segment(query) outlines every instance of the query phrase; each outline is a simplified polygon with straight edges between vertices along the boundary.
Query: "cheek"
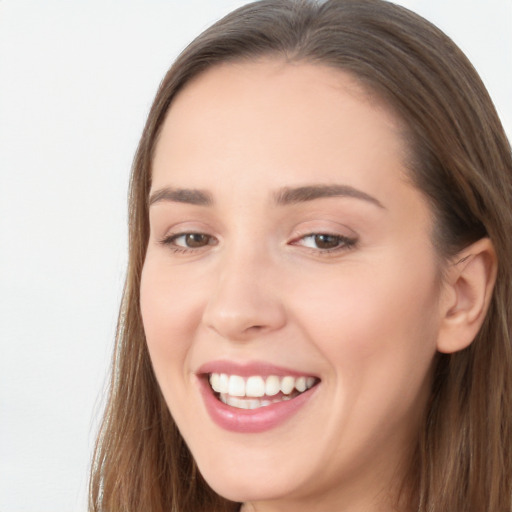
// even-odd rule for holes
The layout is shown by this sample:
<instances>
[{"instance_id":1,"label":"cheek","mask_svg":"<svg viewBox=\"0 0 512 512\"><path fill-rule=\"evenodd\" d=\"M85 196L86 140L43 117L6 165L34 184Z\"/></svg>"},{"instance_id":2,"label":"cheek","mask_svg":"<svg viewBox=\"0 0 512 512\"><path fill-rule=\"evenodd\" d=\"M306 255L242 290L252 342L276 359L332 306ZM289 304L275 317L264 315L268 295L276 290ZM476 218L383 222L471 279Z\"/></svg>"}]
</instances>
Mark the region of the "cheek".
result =
<instances>
[{"instance_id":1,"label":"cheek","mask_svg":"<svg viewBox=\"0 0 512 512\"><path fill-rule=\"evenodd\" d=\"M434 355L439 324L437 312L438 295L433 264L427 261L422 268L404 261L390 260L366 266L361 265L333 275L328 279L317 279L317 286L294 290L296 316L317 347L343 377L354 384L367 377L383 383L396 375L397 379L415 379L413 370L421 367L423 374L427 371ZM308 297L304 302L301 297Z\"/></svg>"},{"instance_id":2,"label":"cheek","mask_svg":"<svg viewBox=\"0 0 512 512\"><path fill-rule=\"evenodd\" d=\"M150 354L157 376L160 380L159 369L165 365L174 363L182 365L184 357L193 339L192 335L200 317L202 298L200 294L200 287L191 283L178 282L170 276L177 276L176 272L169 272L150 260L145 263L141 278L140 305L145 334Z\"/></svg>"},{"instance_id":3,"label":"cheek","mask_svg":"<svg viewBox=\"0 0 512 512\"><path fill-rule=\"evenodd\" d=\"M309 301L296 305L297 316L303 318L302 330L307 333L331 368L326 374L326 383L337 392L333 402L343 404L339 409L333 410L325 429L335 432L342 424L356 446L365 446L364 450L378 449L379 442L401 435L418 423L427 401L430 387L430 372L436 349L437 324L436 313L437 296L435 285L420 272L409 272L407 276L398 271L380 272L375 268L351 273L329 281L309 292ZM299 297L302 292L298 289L294 296Z\"/></svg>"}]
</instances>

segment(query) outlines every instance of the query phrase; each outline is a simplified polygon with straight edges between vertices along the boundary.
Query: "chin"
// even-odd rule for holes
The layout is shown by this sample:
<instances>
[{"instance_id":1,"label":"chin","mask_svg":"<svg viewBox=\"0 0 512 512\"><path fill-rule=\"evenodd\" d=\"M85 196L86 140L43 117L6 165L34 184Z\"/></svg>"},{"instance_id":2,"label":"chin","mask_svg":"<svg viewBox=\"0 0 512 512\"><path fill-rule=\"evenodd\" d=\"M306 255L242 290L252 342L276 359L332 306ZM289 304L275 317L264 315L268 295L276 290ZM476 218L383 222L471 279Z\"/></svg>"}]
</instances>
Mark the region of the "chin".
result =
<instances>
[{"instance_id":1,"label":"chin","mask_svg":"<svg viewBox=\"0 0 512 512\"><path fill-rule=\"evenodd\" d=\"M213 466L204 471L199 468L203 477L211 488L222 497L235 502L246 502L279 500L286 496L293 496L298 490L297 481L294 474L293 483L287 475L277 476L275 469L272 471L266 471L267 475L262 475L258 472L240 470L240 468L234 467L219 470L218 467Z\"/></svg>"}]
</instances>

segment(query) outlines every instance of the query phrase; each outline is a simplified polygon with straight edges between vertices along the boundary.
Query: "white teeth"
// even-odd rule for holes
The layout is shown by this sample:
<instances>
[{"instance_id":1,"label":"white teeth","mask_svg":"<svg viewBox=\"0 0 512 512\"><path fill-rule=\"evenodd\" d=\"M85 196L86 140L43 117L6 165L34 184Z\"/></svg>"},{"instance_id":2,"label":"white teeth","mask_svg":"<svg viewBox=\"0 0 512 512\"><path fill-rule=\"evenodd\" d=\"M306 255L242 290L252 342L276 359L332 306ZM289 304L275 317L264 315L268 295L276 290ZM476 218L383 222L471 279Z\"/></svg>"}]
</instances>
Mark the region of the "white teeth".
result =
<instances>
[{"instance_id":1,"label":"white teeth","mask_svg":"<svg viewBox=\"0 0 512 512\"><path fill-rule=\"evenodd\" d=\"M229 378L228 394L232 396L242 397L245 396L245 381L242 376L232 375Z\"/></svg>"},{"instance_id":2,"label":"white teeth","mask_svg":"<svg viewBox=\"0 0 512 512\"><path fill-rule=\"evenodd\" d=\"M266 378L265 387L265 394L268 396L273 396L279 393L280 391L280 381L278 377L276 376L270 376Z\"/></svg>"},{"instance_id":3,"label":"white teeth","mask_svg":"<svg viewBox=\"0 0 512 512\"><path fill-rule=\"evenodd\" d=\"M255 400L245 400L247 409L255 409L261 406L261 400L253 399Z\"/></svg>"},{"instance_id":4,"label":"white teeth","mask_svg":"<svg viewBox=\"0 0 512 512\"><path fill-rule=\"evenodd\" d=\"M295 381L294 377L288 376L287 376L282 379L281 384L281 390L285 395L290 394L293 390L295 386Z\"/></svg>"},{"instance_id":5,"label":"white teeth","mask_svg":"<svg viewBox=\"0 0 512 512\"><path fill-rule=\"evenodd\" d=\"M220 374L219 379L219 384L218 382L219 387L218 392L223 393L227 393L229 388L229 376L226 374Z\"/></svg>"},{"instance_id":6,"label":"white teeth","mask_svg":"<svg viewBox=\"0 0 512 512\"><path fill-rule=\"evenodd\" d=\"M275 398L272 400L268 400L252 399L248 400L241 398L230 396L231 395L220 394L220 400L224 403L232 407L243 409L255 409L268 406L274 403L279 402L283 399ZM290 399L292 397L286 397L286 399Z\"/></svg>"},{"instance_id":7,"label":"white teeth","mask_svg":"<svg viewBox=\"0 0 512 512\"><path fill-rule=\"evenodd\" d=\"M236 375L230 375L223 373L212 373L209 377L209 381L213 391L220 394L222 401L226 402L227 398L222 400L222 395L228 396L230 401L236 397L248 397L257 399L263 397L273 397L281 392L279 400L283 400L292 398L295 391L301 393L312 387L317 380L313 377L302 376L298 377L288 376L280 377L272 375L266 377L258 376L251 376L247 378ZM254 408L268 405L274 401L266 400L240 400L237 398L233 407L246 408Z\"/></svg>"},{"instance_id":8,"label":"white teeth","mask_svg":"<svg viewBox=\"0 0 512 512\"><path fill-rule=\"evenodd\" d=\"M210 384L213 390L217 392L220 392L220 387L219 385L220 375L215 373L210 375Z\"/></svg>"},{"instance_id":9,"label":"white teeth","mask_svg":"<svg viewBox=\"0 0 512 512\"><path fill-rule=\"evenodd\" d=\"M295 388L300 392L304 392L306 389L306 378L304 377L300 377L296 379L295 384Z\"/></svg>"},{"instance_id":10,"label":"white teeth","mask_svg":"<svg viewBox=\"0 0 512 512\"><path fill-rule=\"evenodd\" d=\"M261 397L265 395L265 382L263 378L259 376L252 376L247 379L246 386L246 396L251 397Z\"/></svg>"}]
</instances>

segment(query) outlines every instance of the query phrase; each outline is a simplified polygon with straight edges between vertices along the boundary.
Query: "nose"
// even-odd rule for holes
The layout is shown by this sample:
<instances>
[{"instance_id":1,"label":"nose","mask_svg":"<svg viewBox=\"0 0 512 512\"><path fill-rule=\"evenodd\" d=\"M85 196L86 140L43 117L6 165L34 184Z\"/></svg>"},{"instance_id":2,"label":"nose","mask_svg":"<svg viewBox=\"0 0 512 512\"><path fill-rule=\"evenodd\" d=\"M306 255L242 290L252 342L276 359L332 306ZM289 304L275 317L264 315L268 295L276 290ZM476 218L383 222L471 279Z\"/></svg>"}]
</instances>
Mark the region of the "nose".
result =
<instances>
[{"instance_id":1,"label":"nose","mask_svg":"<svg viewBox=\"0 0 512 512\"><path fill-rule=\"evenodd\" d=\"M286 315L282 297L277 280L277 273L271 264L263 258L245 253L233 258L226 258L218 272L213 292L209 299L203 312L203 324L224 338L235 341L247 341L282 328L286 322Z\"/></svg>"}]
</instances>

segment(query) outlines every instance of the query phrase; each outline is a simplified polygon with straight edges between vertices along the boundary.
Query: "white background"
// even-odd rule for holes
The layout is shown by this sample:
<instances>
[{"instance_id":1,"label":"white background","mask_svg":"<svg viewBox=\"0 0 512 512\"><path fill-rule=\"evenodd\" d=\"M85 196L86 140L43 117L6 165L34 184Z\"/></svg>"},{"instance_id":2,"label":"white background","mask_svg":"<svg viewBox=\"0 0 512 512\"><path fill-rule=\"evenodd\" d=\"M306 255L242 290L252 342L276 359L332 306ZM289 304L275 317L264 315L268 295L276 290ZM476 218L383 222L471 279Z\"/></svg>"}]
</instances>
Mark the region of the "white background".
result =
<instances>
[{"instance_id":1,"label":"white background","mask_svg":"<svg viewBox=\"0 0 512 512\"><path fill-rule=\"evenodd\" d=\"M126 261L126 193L130 165L151 101L162 76L184 45L219 16L246 2L233 0L153 0L139 1L89 0L0 0L0 512L69 512L86 510L87 475L91 451L102 403ZM420 13L444 29L466 52L486 82L510 137L512 133L512 0L405 0L398 2Z\"/></svg>"}]
</instances>

